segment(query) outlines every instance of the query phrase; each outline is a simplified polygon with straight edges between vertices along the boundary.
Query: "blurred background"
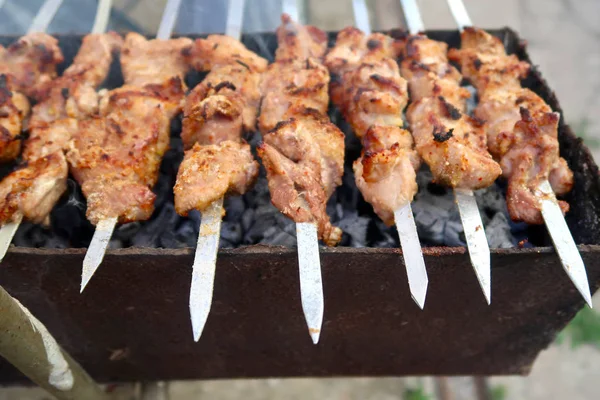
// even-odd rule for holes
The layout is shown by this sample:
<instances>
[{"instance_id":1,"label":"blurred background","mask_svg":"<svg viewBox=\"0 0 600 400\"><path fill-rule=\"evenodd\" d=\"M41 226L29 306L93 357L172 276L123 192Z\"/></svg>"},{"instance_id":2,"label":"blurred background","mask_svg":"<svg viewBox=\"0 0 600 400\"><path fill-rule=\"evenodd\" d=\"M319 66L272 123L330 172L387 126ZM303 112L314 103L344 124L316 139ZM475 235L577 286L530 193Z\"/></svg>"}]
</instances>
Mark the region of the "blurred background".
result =
<instances>
[{"instance_id":1,"label":"blurred background","mask_svg":"<svg viewBox=\"0 0 600 400\"><path fill-rule=\"evenodd\" d=\"M209 399L348 399L460 399L477 398L477 387L486 384L490 392L487 398L496 400L507 399L597 399L600 374L600 314L586 308L572 322L553 345L541 354L528 377L492 377L484 381L469 377L429 378L282 379L230 381L171 382L166 385L142 385L138 383L109 387L118 399L138 399L143 391L157 399L166 394L172 399L204 398ZM474 23L483 28L511 27L527 40L531 57L558 96L567 121L600 161L600 28L597 22L600 12L600 0L464 0ZM118 31L133 30L151 35L156 32L166 0L115 0L111 19L111 28ZM225 24L228 1L214 0L183 0L176 30L178 34L223 32ZM338 30L353 23L352 0L299 0L305 21L326 30ZM92 25L97 4L95 0L65 0L49 29L49 33L85 33ZM44 0L8 0L0 10L0 35L23 35ZM280 0L246 0L244 32L272 31L277 26L282 8ZM372 27L378 29L405 27L399 0L369 0ZM419 4L427 29L454 29L455 25L444 0L419 0ZM0 400L17 399L47 399L47 395L39 388L0 388ZM600 296L593 299L600 305Z\"/></svg>"}]
</instances>

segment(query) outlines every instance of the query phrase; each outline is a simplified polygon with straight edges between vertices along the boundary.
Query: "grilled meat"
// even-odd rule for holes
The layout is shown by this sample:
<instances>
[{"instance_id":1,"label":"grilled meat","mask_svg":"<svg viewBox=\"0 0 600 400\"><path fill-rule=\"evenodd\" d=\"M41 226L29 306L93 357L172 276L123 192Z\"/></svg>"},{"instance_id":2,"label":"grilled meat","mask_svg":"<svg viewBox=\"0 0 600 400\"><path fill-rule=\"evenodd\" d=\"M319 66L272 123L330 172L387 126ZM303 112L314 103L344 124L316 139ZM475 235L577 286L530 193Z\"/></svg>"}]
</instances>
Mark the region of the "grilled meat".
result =
<instances>
[{"instance_id":1,"label":"grilled meat","mask_svg":"<svg viewBox=\"0 0 600 400\"><path fill-rule=\"evenodd\" d=\"M415 147L418 153L429 166L436 182L453 188L478 189L490 186L502 172L499 165L492 158L487 149L485 131L481 124L464 113L469 92L459 86L463 76L447 61L447 44L429 39L422 35L410 35L401 39L399 47L403 58L401 70L402 74L408 81L412 102L406 113L415 142Z\"/></svg>"},{"instance_id":2,"label":"grilled meat","mask_svg":"<svg viewBox=\"0 0 600 400\"><path fill-rule=\"evenodd\" d=\"M281 18L282 24L278 27L276 32L278 43L278 47L275 54L276 61L295 60L304 60L310 58L316 58L321 59L325 54L327 50L327 34L314 26L305 26L293 21L289 15L283 14Z\"/></svg>"},{"instance_id":3,"label":"grilled meat","mask_svg":"<svg viewBox=\"0 0 600 400\"><path fill-rule=\"evenodd\" d=\"M259 118L259 127L262 132L267 132L275 128L278 123L292 116L294 110L298 111L304 108L310 108L316 110L322 114L326 114L329 101L328 90L329 74L326 68L315 58L306 59L289 59L271 64L263 76L261 87L263 95L261 106L261 114Z\"/></svg>"},{"instance_id":4,"label":"grilled meat","mask_svg":"<svg viewBox=\"0 0 600 400\"><path fill-rule=\"evenodd\" d=\"M114 56L121 48L123 41L119 34L112 32L104 34L90 34L84 37L83 42L71 66L66 69L62 76L40 86L36 93L37 104L33 107L32 116L29 122L29 129L35 136L35 128L63 118L71 118L82 119L97 114L99 99L95 89L102 84L108 73Z\"/></svg>"},{"instance_id":5,"label":"grilled meat","mask_svg":"<svg viewBox=\"0 0 600 400\"><path fill-rule=\"evenodd\" d=\"M183 56L192 67L200 71L208 71L212 70L217 66L232 65L237 64L253 71L262 72L267 68L268 61L249 50L239 41L231 37L222 35L210 35L205 39L197 39L182 50Z\"/></svg>"},{"instance_id":6,"label":"grilled meat","mask_svg":"<svg viewBox=\"0 0 600 400\"><path fill-rule=\"evenodd\" d=\"M254 130L260 99L259 85L261 73L266 68L267 62L244 47L238 40L224 36L212 35L205 39L198 39L192 48L185 52L188 62L198 69L204 70L212 69L203 82L192 90L185 102L182 137L186 150L183 161L180 166L174 191L176 212L185 217L192 209L203 211L213 202L227 194L243 194L252 186L258 175L258 164L254 159L249 145L242 141L242 133Z\"/></svg>"},{"instance_id":7,"label":"grilled meat","mask_svg":"<svg viewBox=\"0 0 600 400\"><path fill-rule=\"evenodd\" d=\"M239 141L228 140L216 145L205 145L195 144L193 148L187 151L178 172L177 180L174 190L176 212L185 217L191 210L205 210L211 203L228 194L243 194L252 186L258 175L258 164L253 157L248 144Z\"/></svg>"},{"instance_id":8,"label":"grilled meat","mask_svg":"<svg viewBox=\"0 0 600 400\"><path fill-rule=\"evenodd\" d=\"M26 96L35 97L40 86L52 80L56 75L56 65L63 61L63 57L58 45L58 41L49 35L38 33L33 33L22 37L7 48L0 46L0 162L7 162L13 160L18 156L21 146L20 135L23 129L23 122L29 116L30 108L29 102Z\"/></svg>"},{"instance_id":9,"label":"grilled meat","mask_svg":"<svg viewBox=\"0 0 600 400\"><path fill-rule=\"evenodd\" d=\"M341 229L332 226L326 211L326 204L329 197L340 183L343 172L344 136L335 125L330 122L327 116L329 74L320 61L326 49L326 34L313 27L304 27L292 21L288 15L282 15L282 24L277 31L279 46L276 55L276 62L266 70L261 87L263 92L259 124L264 141L259 147L259 154L266 169L272 203L285 215L298 223L308 222L317 224L319 238L330 246L336 245L341 238Z\"/></svg>"},{"instance_id":10,"label":"grilled meat","mask_svg":"<svg viewBox=\"0 0 600 400\"><path fill-rule=\"evenodd\" d=\"M557 136L559 116L537 95L531 91L520 86L520 80L528 73L529 65L525 62L521 61L514 55L507 55L501 41L482 30L474 28L466 28L461 35L462 45L460 50L454 49L449 52L450 58L460 63L463 73L478 89L480 101L475 111L476 117L487 121L487 139L489 150L502 167L504 177L508 178L507 203L510 215L513 220L536 224L543 223L538 185L547 178L558 196L571 190L573 182L573 175L564 159L560 158ZM568 203L559 202L564 213L568 210Z\"/></svg>"},{"instance_id":11,"label":"grilled meat","mask_svg":"<svg viewBox=\"0 0 600 400\"><path fill-rule=\"evenodd\" d=\"M394 221L394 211L406 204L411 202L417 191L416 176L415 170L419 167L420 160L413 147L413 140L409 132L403 129L402 111L408 102L407 83L400 75L399 67L394 60L396 51L392 38L381 34L366 35L356 28L346 28L339 33L336 43L324 60L335 80L330 87L332 99L352 126L355 133L362 140L363 148L360 158L354 162L353 167L357 186L365 199L373 206L376 213L386 224L391 225Z\"/></svg>"},{"instance_id":12,"label":"grilled meat","mask_svg":"<svg viewBox=\"0 0 600 400\"><path fill-rule=\"evenodd\" d=\"M35 223L49 224L49 214L56 203L65 191L68 172L68 166L62 151L58 151L24 164L3 179L0 185L0 224L12 221L18 214Z\"/></svg>"},{"instance_id":13,"label":"grilled meat","mask_svg":"<svg viewBox=\"0 0 600 400\"><path fill-rule=\"evenodd\" d=\"M179 103L183 101L187 88L184 81L185 75L189 68L188 62L184 56L185 50L193 44L192 39L184 38L165 40L158 39L148 40L138 33L128 33L121 53L121 63L124 79L126 84L146 89L160 95L174 103Z\"/></svg>"},{"instance_id":14,"label":"grilled meat","mask_svg":"<svg viewBox=\"0 0 600 400\"><path fill-rule=\"evenodd\" d=\"M39 86L51 81L57 76L56 68L64 59L57 40L51 36L43 33L31 33L22 37L17 41L6 48L0 46L0 75L4 75L7 80L8 86L11 90L20 92L35 99Z\"/></svg>"}]
</instances>

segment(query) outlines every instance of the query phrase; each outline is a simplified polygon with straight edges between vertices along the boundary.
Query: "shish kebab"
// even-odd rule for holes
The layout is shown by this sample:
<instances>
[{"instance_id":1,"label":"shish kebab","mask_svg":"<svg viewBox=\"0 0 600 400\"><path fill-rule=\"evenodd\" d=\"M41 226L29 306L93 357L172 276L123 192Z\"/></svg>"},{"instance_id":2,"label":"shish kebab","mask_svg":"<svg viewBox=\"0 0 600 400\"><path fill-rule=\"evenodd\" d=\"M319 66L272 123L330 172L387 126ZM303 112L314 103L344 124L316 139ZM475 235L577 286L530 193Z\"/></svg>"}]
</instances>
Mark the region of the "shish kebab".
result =
<instances>
[{"instance_id":1,"label":"shish kebab","mask_svg":"<svg viewBox=\"0 0 600 400\"><path fill-rule=\"evenodd\" d=\"M259 88L261 74L267 67L268 61L251 52L239 40L241 33L243 2L232 0L229 4L229 17L226 31L227 35L211 35L204 39L198 39L184 53L194 68L201 71L210 71L203 81L190 92L185 101L182 131L181 136L184 144L185 154L179 169L174 190L175 212L186 217L190 211L197 210L203 213L193 267L189 304L194 340L198 341L202 333L211 307L221 221L223 213L223 197L227 194L243 194L252 186L258 176L259 166L254 158L249 145L242 139L242 135L255 130L259 104L261 99Z\"/></svg>"},{"instance_id":2,"label":"shish kebab","mask_svg":"<svg viewBox=\"0 0 600 400\"><path fill-rule=\"evenodd\" d=\"M324 308L319 254L316 236L329 246L336 245L341 238L341 229L333 226L326 212L326 201L341 183L344 159L344 135L327 117L329 73L321 61L327 49L327 36L323 31L311 26L304 26L292 20L289 15L283 14L282 23L277 29L278 48L275 55L275 62L270 65L264 75L261 83L263 96L258 126L263 136L263 141L257 150L265 166L272 203L286 216L296 222L298 245L302 306L313 343L318 342L322 324ZM307 239L310 243L301 243Z\"/></svg>"},{"instance_id":3,"label":"shish kebab","mask_svg":"<svg viewBox=\"0 0 600 400\"><path fill-rule=\"evenodd\" d=\"M500 167L488 152L485 128L482 122L465 114L466 110L466 101L470 96L469 90L460 86L462 77L458 70L449 63L447 56L448 45L442 42L432 40L422 33L424 27L416 0L401 0L410 34L399 40L401 65L401 74L408 82L411 103L408 108L406 114L417 152L430 168L435 182L453 188L469 251L472 265L487 302L491 302L491 271L489 247L473 191L491 186L502 172Z\"/></svg>"},{"instance_id":4,"label":"shish kebab","mask_svg":"<svg viewBox=\"0 0 600 400\"><path fill-rule=\"evenodd\" d=\"M356 183L366 201L372 205L377 215L388 225L396 223L402 248L412 298L420 308L424 307L428 283L427 273L413 215L410 205L417 191L416 173L421 161L415 149L412 135L403 126L402 112L408 101L407 83L401 76L395 58L396 54L391 37L378 33L366 34L357 28L349 27L339 32L335 45L327 55L325 62L333 76L330 88L332 101L340 110L362 142L363 148L361 155L353 164ZM368 18L360 18L361 27L369 32Z\"/></svg>"},{"instance_id":5,"label":"shish kebab","mask_svg":"<svg viewBox=\"0 0 600 400\"><path fill-rule=\"evenodd\" d=\"M475 87L479 96L479 102L474 112L475 116L487 122L487 143L490 152L502 167L503 175L508 181L506 200L510 216L513 220L536 224L545 223L565 271L590 307L592 303L589 285L583 261L564 218L569 206L565 201L557 201L555 195L567 194L573 186L573 174L566 162L559 154L558 131L559 115L534 92L521 86L521 80L527 76L531 66L526 62L520 61L516 55L508 55L501 41L481 29L473 28L463 3L458 0L449 0L449 5L453 15L461 30L461 48L449 51L450 59L459 63L464 75Z\"/></svg>"},{"instance_id":6,"label":"shish kebab","mask_svg":"<svg viewBox=\"0 0 600 400\"><path fill-rule=\"evenodd\" d=\"M63 151L68 140L76 119L86 118L97 112L97 98L95 87L101 84L109 70L113 53L120 49L121 37L114 33L100 34L106 27L111 0L104 0L99 3L93 34L86 36L79 51L72 64L61 77L56 78L56 64L62 62L63 58L56 39L44 34L29 34L20 40L30 45L20 46L22 52L19 68L13 70L17 74L24 70L26 75L35 76L35 71L42 72L42 77L35 82L27 83L27 95L37 101L26 124L29 137L25 140L22 157L24 162L12 173L5 177L0 184L0 221L3 225L0 231L2 258L6 252L14 234L23 218L36 223L48 223L51 210L66 189L68 167ZM44 40L36 43L26 40L32 37ZM51 15L55 14L46 7L42 7ZM18 46L8 48L9 53ZM21 78L15 82L24 82ZM12 75L10 81L17 75Z\"/></svg>"},{"instance_id":7,"label":"shish kebab","mask_svg":"<svg viewBox=\"0 0 600 400\"><path fill-rule=\"evenodd\" d=\"M155 194L151 190L158 178L160 163L169 146L170 136L170 122L181 110L187 88L183 79L189 67L183 56L183 50L192 46L192 41L187 38L169 39L175 22L180 0L169 0L156 39L148 40L138 33L128 33L120 56L125 85L104 94L100 102L100 118L83 121L69 143L67 155L72 174L80 184L87 201L87 219L97 227L84 259L81 286L81 292L90 280L103 258L116 224L149 219L154 209Z\"/></svg>"}]
</instances>

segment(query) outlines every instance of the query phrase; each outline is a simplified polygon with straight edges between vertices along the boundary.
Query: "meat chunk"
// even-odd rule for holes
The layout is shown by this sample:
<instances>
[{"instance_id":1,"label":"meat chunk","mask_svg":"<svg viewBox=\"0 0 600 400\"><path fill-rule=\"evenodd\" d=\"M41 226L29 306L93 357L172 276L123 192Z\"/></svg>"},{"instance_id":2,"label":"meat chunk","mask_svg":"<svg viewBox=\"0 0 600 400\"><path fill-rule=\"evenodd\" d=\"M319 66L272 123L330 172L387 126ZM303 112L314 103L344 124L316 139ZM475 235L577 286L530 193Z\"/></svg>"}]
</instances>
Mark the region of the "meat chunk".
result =
<instances>
[{"instance_id":1,"label":"meat chunk","mask_svg":"<svg viewBox=\"0 0 600 400\"><path fill-rule=\"evenodd\" d=\"M192 210L204 211L212 202L229 194L244 194L253 184L258 175L259 164L254 160L249 145L238 140L229 140L213 145L203 145L195 144L191 150L186 151L183 162L180 166L174 191L175 197L175 208L178 214L185 216Z\"/></svg>"},{"instance_id":2,"label":"meat chunk","mask_svg":"<svg viewBox=\"0 0 600 400\"><path fill-rule=\"evenodd\" d=\"M327 34L321 30L313 26L305 26L293 21L289 15L283 14L281 18L281 24L276 31L278 42L278 46L275 56L276 61L294 60L301 61L310 58L315 58L319 59L323 58L327 49Z\"/></svg>"},{"instance_id":3,"label":"meat chunk","mask_svg":"<svg viewBox=\"0 0 600 400\"><path fill-rule=\"evenodd\" d=\"M23 120L30 114L30 105L28 100L24 95L19 92L14 92L7 88L5 76L3 74L0 78L0 162L8 162L15 159L19 154L21 147L21 141L20 137L23 127Z\"/></svg>"},{"instance_id":4,"label":"meat chunk","mask_svg":"<svg viewBox=\"0 0 600 400\"><path fill-rule=\"evenodd\" d=\"M121 53L121 66L126 84L138 87L143 87L156 93L174 102L181 102L187 90L184 79L189 67L184 54L184 49L188 49L192 44L191 38L181 38L166 40L156 39L148 40L141 35L133 32L127 34Z\"/></svg>"},{"instance_id":5,"label":"meat chunk","mask_svg":"<svg viewBox=\"0 0 600 400\"><path fill-rule=\"evenodd\" d=\"M188 96L185 103L182 136L185 148L189 150L195 143L204 144L216 144L226 140L239 140L243 131L248 132L254 130L261 96L259 90L260 74L246 68L238 64L218 66L209 73L202 83L195 87Z\"/></svg>"},{"instance_id":6,"label":"meat chunk","mask_svg":"<svg viewBox=\"0 0 600 400\"><path fill-rule=\"evenodd\" d=\"M261 114L259 118L259 127L262 133L274 129L278 122L285 120L292 116L289 110L301 110L309 107L321 113L326 114L329 101L328 88L329 74L326 68L315 59L307 59L303 61L291 60L272 63L262 77L261 90L264 94L261 105Z\"/></svg>"},{"instance_id":7,"label":"meat chunk","mask_svg":"<svg viewBox=\"0 0 600 400\"><path fill-rule=\"evenodd\" d=\"M208 71L213 69L217 66L232 65L236 64L253 71L258 72L262 72L267 69L268 61L249 50L239 41L231 37L223 35L210 35L205 39L196 39L194 42L183 49L183 55L186 61L197 70L202 71Z\"/></svg>"},{"instance_id":8,"label":"meat chunk","mask_svg":"<svg viewBox=\"0 0 600 400\"><path fill-rule=\"evenodd\" d=\"M64 61L62 53L58 45L58 40L51 36L44 33L31 33L22 37L7 48L0 47L0 75L5 75L8 83L8 87L12 90L20 92L30 97L35 97L37 91L39 86L49 82L57 76L56 66Z\"/></svg>"},{"instance_id":9,"label":"meat chunk","mask_svg":"<svg viewBox=\"0 0 600 400\"><path fill-rule=\"evenodd\" d=\"M450 187L475 190L490 186L502 172L499 165L495 162L487 150L485 133L481 124L460 112L441 96L423 98L416 102L412 103L407 112L407 118L411 127L416 149L421 157L429 166L436 182Z\"/></svg>"},{"instance_id":10,"label":"meat chunk","mask_svg":"<svg viewBox=\"0 0 600 400\"><path fill-rule=\"evenodd\" d=\"M59 151L25 164L4 178L0 183L0 224L12 221L18 214L22 215L25 219L35 223L49 223L48 217L52 209L65 191L68 172L67 164L63 152Z\"/></svg>"},{"instance_id":11,"label":"meat chunk","mask_svg":"<svg viewBox=\"0 0 600 400\"><path fill-rule=\"evenodd\" d=\"M71 66L67 68L62 76L40 86L36 93L37 104L33 107L32 117L29 123L29 130L63 118L71 118L82 119L97 114L99 99L95 89L105 80L114 56L121 48L123 41L119 34L112 32L104 34L90 34L85 36L82 44Z\"/></svg>"},{"instance_id":12,"label":"meat chunk","mask_svg":"<svg viewBox=\"0 0 600 400\"><path fill-rule=\"evenodd\" d=\"M419 158L412 148L412 140L408 131L395 127L377 127L370 128L363 140L365 144L361 157L353 163L356 184L366 201L370 203L378 216L388 225L392 225L394 221L394 211L411 202L418 190L415 171L419 165Z\"/></svg>"},{"instance_id":13,"label":"meat chunk","mask_svg":"<svg viewBox=\"0 0 600 400\"><path fill-rule=\"evenodd\" d=\"M286 121L282 121L276 128L264 136L264 142L260 145L258 150L266 170L272 203L286 216L298 223L304 222L317 223L319 238L330 246L337 244L341 238L341 229L332 226L326 211L326 190L322 183L321 166L321 152L318 142L311 133L310 125L306 125L303 118L297 119L293 118Z\"/></svg>"}]
</instances>

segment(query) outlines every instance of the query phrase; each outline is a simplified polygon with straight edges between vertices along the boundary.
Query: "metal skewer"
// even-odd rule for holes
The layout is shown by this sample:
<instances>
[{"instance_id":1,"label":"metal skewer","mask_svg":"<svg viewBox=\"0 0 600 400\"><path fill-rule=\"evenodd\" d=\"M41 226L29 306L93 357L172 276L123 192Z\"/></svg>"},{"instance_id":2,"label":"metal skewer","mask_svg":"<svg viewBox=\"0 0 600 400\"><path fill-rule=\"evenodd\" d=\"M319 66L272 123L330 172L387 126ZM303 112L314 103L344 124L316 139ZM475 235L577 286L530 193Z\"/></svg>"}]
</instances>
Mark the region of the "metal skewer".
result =
<instances>
[{"instance_id":1,"label":"metal skewer","mask_svg":"<svg viewBox=\"0 0 600 400\"><path fill-rule=\"evenodd\" d=\"M465 235L471 263L488 304L491 304L491 265L489 244L486 237L482 220L476 201L473 190L454 188L455 201L458 208ZM423 21L416 0L400 0L408 27L410 35L414 35L425 30Z\"/></svg>"},{"instance_id":2,"label":"metal skewer","mask_svg":"<svg viewBox=\"0 0 600 400\"><path fill-rule=\"evenodd\" d=\"M302 308L311 338L314 344L318 343L322 326L324 311L324 299L321 267L318 240L318 231L315 223L296 223L296 233L298 250L299 276ZM284 13L289 14L292 20L300 22L300 18L296 0L284 0L282 5Z\"/></svg>"},{"instance_id":3,"label":"metal skewer","mask_svg":"<svg viewBox=\"0 0 600 400\"><path fill-rule=\"evenodd\" d=\"M212 304L217 257L219 246L222 219L224 214L223 198L220 198L209 205L202 215L193 266L189 304L194 341L198 341L204 329ZM241 36L245 0L229 0L225 34L239 40Z\"/></svg>"},{"instance_id":4,"label":"metal skewer","mask_svg":"<svg viewBox=\"0 0 600 400\"><path fill-rule=\"evenodd\" d=\"M41 32L45 32L50 24L63 0L46 0L39 10L32 23L27 33ZM24 215L18 213L13 216L13 221L4 224L0 229L0 263L6 254L14 236L22 221ZM0 0L0 8L4 2Z\"/></svg>"},{"instance_id":5,"label":"metal skewer","mask_svg":"<svg viewBox=\"0 0 600 400\"><path fill-rule=\"evenodd\" d=\"M551 238L565 271L588 305L592 308L592 301L586 271L583 261L568 227L554 193L548 180L544 180L540 185L538 189L542 207L541 210L542 216ZM462 0L448 0L448 4L451 12L461 32L466 27L472 26L471 20Z\"/></svg>"},{"instance_id":6,"label":"metal skewer","mask_svg":"<svg viewBox=\"0 0 600 400\"><path fill-rule=\"evenodd\" d=\"M118 221L118 217L112 217L100 221L97 225L89 247L83 262L82 277L80 289L81 294L102 262L114 230ZM162 20L157 33L157 38L162 39L168 39L171 35L176 20L177 14L181 0L169 0L166 5ZM99 3L92 33L100 33L105 32L108 25L112 0L104 0Z\"/></svg>"},{"instance_id":7,"label":"metal skewer","mask_svg":"<svg viewBox=\"0 0 600 400\"><path fill-rule=\"evenodd\" d=\"M406 269L410 292L413 299L422 310L424 307L428 284L428 278L423 256L412 209L411 204L407 204L394 212L394 216ZM367 34L371 34L371 29L368 15L368 11L365 0L353 0L353 8L357 27Z\"/></svg>"}]
</instances>

